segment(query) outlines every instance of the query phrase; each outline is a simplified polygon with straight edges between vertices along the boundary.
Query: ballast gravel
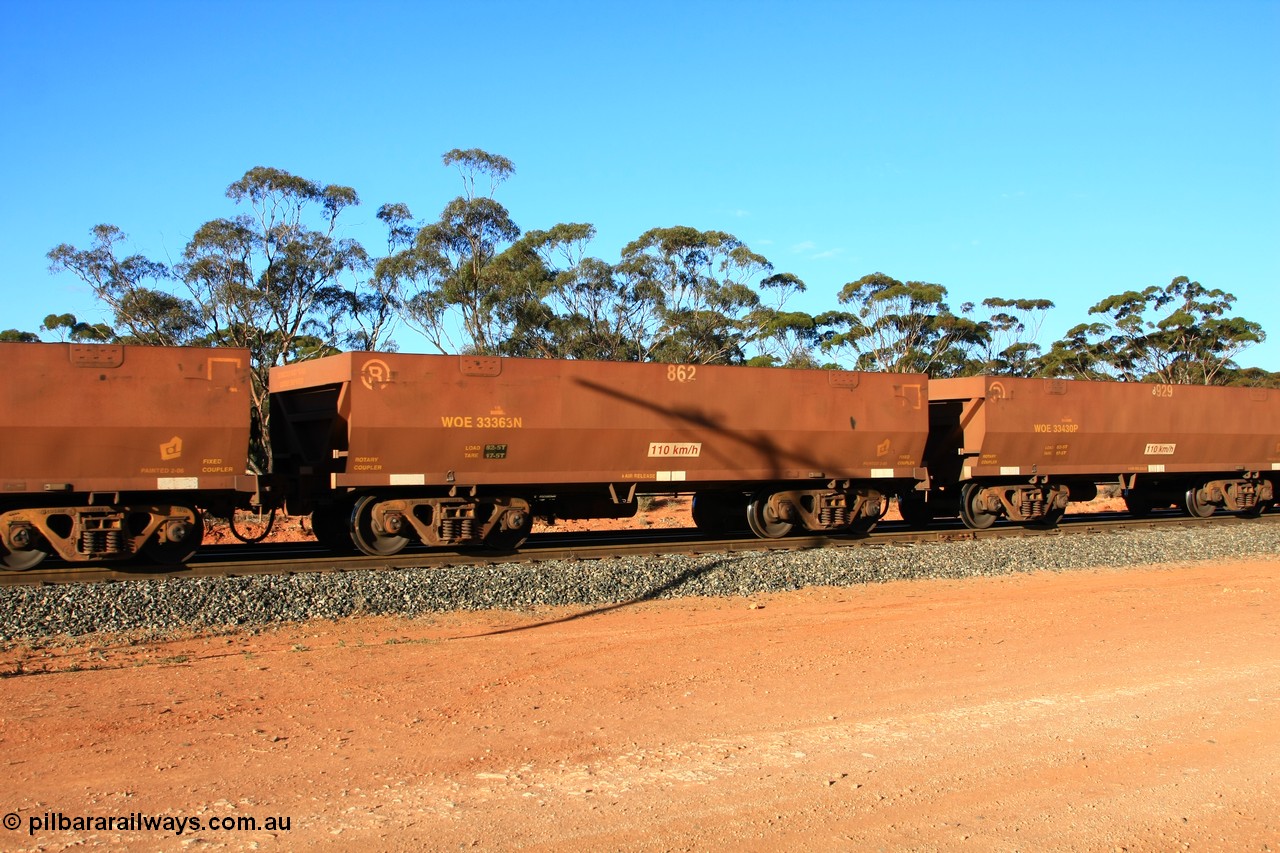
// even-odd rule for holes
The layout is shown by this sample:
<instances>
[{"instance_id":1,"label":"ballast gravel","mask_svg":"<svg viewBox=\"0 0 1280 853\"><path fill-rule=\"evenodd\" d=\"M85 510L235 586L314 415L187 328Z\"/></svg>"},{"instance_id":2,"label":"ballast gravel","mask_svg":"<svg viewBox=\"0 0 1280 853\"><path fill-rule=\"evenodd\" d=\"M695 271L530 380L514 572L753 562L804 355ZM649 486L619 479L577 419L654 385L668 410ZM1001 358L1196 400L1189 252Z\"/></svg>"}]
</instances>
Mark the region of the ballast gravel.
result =
<instances>
[{"instance_id":1,"label":"ballast gravel","mask_svg":"<svg viewBox=\"0 0 1280 853\"><path fill-rule=\"evenodd\" d=\"M518 609L556 605L603 605L688 596L746 596L818 586L846 586L906 579L979 577L1028 572L1280 556L1280 524L1260 524L1041 536L909 545L875 544L853 547L690 556L682 555L450 567L215 578L172 578L97 584L73 584L0 588L0 641L121 632L160 637L183 630L252 629L279 623L362 615L417 615L451 610Z\"/></svg>"}]
</instances>

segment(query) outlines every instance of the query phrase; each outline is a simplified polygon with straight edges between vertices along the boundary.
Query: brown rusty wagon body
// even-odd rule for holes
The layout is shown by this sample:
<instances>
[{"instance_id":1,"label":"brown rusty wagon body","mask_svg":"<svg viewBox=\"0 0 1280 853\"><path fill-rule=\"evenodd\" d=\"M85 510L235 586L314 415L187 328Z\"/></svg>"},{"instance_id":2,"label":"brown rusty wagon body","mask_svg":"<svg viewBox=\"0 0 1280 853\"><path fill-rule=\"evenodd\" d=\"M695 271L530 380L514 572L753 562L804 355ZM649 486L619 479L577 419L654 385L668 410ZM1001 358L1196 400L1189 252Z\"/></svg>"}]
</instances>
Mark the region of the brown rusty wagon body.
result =
<instances>
[{"instance_id":1,"label":"brown rusty wagon body","mask_svg":"<svg viewBox=\"0 0 1280 853\"><path fill-rule=\"evenodd\" d=\"M300 478L296 501L312 511L318 537L336 547L353 545L370 554L394 553L412 539L438 545L483 542L509 547L523 539L535 514L562 517L624 517L634 512L638 494L694 492L695 518L706 529L734 527L741 520L760 536L780 536L797 525L818 531L870 527L894 492L916 485L927 432L927 390L924 376L756 368L365 353L348 353L272 370L273 436L278 473Z\"/></svg>"},{"instance_id":2,"label":"brown rusty wagon body","mask_svg":"<svg viewBox=\"0 0 1280 853\"><path fill-rule=\"evenodd\" d=\"M931 381L931 435L926 457L934 487L928 508L918 500L906 512L957 513L972 527L989 526L999 515L1020 521L1055 521L1070 500L1088 500L1096 495L1096 484L1110 482L1122 487L1131 511L1138 514L1179 501L1192 515L1207 516L1217 508L1247 514L1259 513L1273 500L1275 480L1280 473L1280 391L1272 389L1101 382L980 376Z\"/></svg>"},{"instance_id":3,"label":"brown rusty wagon body","mask_svg":"<svg viewBox=\"0 0 1280 853\"><path fill-rule=\"evenodd\" d=\"M238 491L253 489L245 473L250 428L249 357L245 350L63 344L0 344L0 361L5 373L0 413L0 556L10 568L30 568L50 552L72 561L124 559L140 553L164 562L181 561L198 547L204 526L196 506L234 505Z\"/></svg>"}]
</instances>

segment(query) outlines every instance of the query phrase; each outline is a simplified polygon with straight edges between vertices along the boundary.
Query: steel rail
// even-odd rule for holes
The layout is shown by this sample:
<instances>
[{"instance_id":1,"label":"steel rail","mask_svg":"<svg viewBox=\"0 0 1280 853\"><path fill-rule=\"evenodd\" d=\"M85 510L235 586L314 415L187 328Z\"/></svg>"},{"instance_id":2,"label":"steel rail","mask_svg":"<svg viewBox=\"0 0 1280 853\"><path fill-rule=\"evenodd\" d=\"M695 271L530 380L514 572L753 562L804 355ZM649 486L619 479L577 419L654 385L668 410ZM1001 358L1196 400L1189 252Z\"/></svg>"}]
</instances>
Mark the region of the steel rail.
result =
<instances>
[{"instance_id":1,"label":"steel rail","mask_svg":"<svg viewBox=\"0 0 1280 853\"><path fill-rule=\"evenodd\" d=\"M983 530L971 530L955 522L938 522L926 529L912 528L901 522L884 522L868 535L793 535L776 540L750 537L711 539L693 528L593 531L569 534L535 533L518 552L460 551L420 548L410 549L391 558L332 554L316 543L266 543L255 545L219 545L206 547L184 566L163 566L139 563L87 566L60 562L27 571L0 571L0 586L116 582L191 577L222 577L338 571L374 571L557 560L593 560L619 557L775 551L910 545L1006 538L1078 535L1139 529L1280 524L1280 512L1249 519L1225 514L1198 519L1170 512L1136 519L1118 513L1066 515L1054 528L1041 528L1005 523Z\"/></svg>"}]
</instances>

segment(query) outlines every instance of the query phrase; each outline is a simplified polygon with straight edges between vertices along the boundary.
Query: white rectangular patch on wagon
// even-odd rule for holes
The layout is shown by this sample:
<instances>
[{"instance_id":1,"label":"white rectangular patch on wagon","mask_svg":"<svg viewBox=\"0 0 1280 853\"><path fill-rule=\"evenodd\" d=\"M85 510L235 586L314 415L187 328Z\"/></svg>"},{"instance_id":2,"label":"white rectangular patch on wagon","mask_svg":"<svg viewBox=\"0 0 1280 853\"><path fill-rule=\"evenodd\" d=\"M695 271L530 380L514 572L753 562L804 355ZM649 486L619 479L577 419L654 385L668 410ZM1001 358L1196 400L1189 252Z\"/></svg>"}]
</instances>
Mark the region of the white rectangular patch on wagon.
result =
<instances>
[{"instance_id":1,"label":"white rectangular patch on wagon","mask_svg":"<svg viewBox=\"0 0 1280 853\"><path fill-rule=\"evenodd\" d=\"M687 458L700 457L702 443L698 442L650 442L648 449L648 457L655 458L685 457Z\"/></svg>"},{"instance_id":2,"label":"white rectangular patch on wagon","mask_svg":"<svg viewBox=\"0 0 1280 853\"><path fill-rule=\"evenodd\" d=\"M396 486L421 485L425 485L425 474L391 474L389 477L389 485Z\"/></svg>"},{"instance_id":3,"label":"white rectangular patch on wagon","mask_svg":"<svg viewBox=\"0 0 1280 853\"><path fill-rule=\"evenodd\" d=\"M199 477L163 477L157 479L157 490L194 490L199 488Z\"/></svg>"}]
</instances>

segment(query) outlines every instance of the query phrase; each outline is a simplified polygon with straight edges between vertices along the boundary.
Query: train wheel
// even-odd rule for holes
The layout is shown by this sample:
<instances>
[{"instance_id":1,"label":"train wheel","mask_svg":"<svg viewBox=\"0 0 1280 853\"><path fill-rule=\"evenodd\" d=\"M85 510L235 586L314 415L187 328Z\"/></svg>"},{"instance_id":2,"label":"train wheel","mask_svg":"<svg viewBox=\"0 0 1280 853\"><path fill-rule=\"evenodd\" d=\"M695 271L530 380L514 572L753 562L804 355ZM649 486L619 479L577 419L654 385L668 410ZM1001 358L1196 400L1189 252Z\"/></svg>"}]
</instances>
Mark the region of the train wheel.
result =
<instances>
[{"instance_id":1,"label":"train wheel","mask_svg":"<svg viewBox=\"0 0 1280 853\"><path fill-rule=\"evenodd\" d=\"M760 495L751 501L746 508L746 518L749 529L759 538L783 538L794 530L794 524L777 517L769 506L768 495Z\"/></svg>"},{"instance_id":2,"label":"train wheel","mask_svg":"<svg viewBox=\"0 0 1280 853\"><path fill-rule=\"evenodd\" d=\"M526 541L531 531L533 523L533 516L528 512L515 509L509 509L505 511L507 521L519 516L518 523L513 527L505 527L501 524L495 526L484 540L484 545L490 549L502 551L515 551Z\"/></svg>"},{"instance_id":3,"label":"train wheel","mask_svg":"<svg viewBox=\"0 0 1280 853\"><path fill-rule=\"evenodd\" d=\"M0 545L0 562L8 569L18 571L29 570L40 564L47 555L45 551L34 548L16 551L9 551Z\"/></svg>"},{"instance_id":4,"label":"train wheel","mask_svg":"<svg viewBox=\"0 0 1280 853\"><path fill-rule=\"evenodd\" d=\"M998 517L996 513L988 511L983 504L981 487L970 482L962 488L960 511L960 516L964 524L971 529L988 529L994 524Z\"/></svg>"},{"instance_id":5,"label":"train wheel","mask_svg":"<svg viewBox=\"0 0 1280 853\"><path fill-rule=\"evenodd\" d=\"M1199 518L1206 518L1212 516L1217 508L1214 505L1201 500L1199 487L1194 486L1187 490L1185 495L1184 508L1188 515Z\"/></svg>"},{"instance_id":6,"label":"train wheel","mask_svg":"<svg viewBox=\"0 0 1280 853\"><path fill-rule=\"evenodd\" d=\"M184 563L195 554L203 540L204 531L203 514L195 509L193 523L189 525L181 540L175 542L164 538L165 530L161 530L142 545L140 554L151 562L162 565L178 565Z\"/></svg>"},{"instance_id":7,"label":"train wheel","mask_svg":"<svg viewBox=\"0 0 1280 853\"><path fill-rule=\"evenodd\" d=\"M396 555L405 548L410 540L406 537L386 532L380 532L374 529L373 518L373 510L380 499L372 494L357 500L351 515L351 537L358 550L366 555L386 557Z\"/></svg>"}]
</instances>

